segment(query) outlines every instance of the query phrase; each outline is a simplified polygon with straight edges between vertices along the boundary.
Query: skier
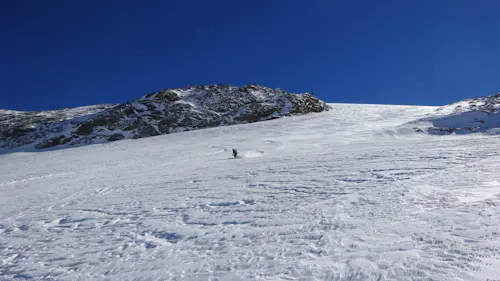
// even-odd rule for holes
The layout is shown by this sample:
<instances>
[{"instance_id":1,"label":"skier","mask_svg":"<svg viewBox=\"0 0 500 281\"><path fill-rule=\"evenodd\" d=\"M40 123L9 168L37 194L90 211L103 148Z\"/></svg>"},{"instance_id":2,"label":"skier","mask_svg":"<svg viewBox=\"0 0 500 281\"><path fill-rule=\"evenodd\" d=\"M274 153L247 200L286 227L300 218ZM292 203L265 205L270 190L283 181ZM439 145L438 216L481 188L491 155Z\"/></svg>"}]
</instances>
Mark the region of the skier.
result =
<instances>
[{"instance_id":1,"label":"skier","mask_svg":"<svg viewBox=\"0 0 500 281\"><path fill-rule=\"evenodd\" d=\"M236 158L238 154L236 150L236 149L233 148L232 150L232 154L234 158Z\"/></svg>"}]
</instances>

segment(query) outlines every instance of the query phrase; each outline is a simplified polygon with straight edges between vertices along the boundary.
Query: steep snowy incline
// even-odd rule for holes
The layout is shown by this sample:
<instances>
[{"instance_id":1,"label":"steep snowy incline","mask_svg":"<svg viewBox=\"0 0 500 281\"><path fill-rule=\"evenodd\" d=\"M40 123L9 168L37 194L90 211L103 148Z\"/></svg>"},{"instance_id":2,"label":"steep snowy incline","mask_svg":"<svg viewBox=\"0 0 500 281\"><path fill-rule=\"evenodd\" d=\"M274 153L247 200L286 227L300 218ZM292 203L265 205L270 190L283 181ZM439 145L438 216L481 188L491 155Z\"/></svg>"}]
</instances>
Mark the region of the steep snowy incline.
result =
<instances>
[{"instance_id":1,"label":"steep snowy incline","mask_svg":"<svg viewBox=\"0 0 500 281\"><path fill-rule=\"evenodd\" d=\"M423 117L437 109L431 107L331 104L333 110L323 113L132 140L38 153L15 153L0 155L0 280L455 280L500 280L500 194L498 138L479 136L434 136L413 133L407 135L395 134L398 125ZM239 150L242 159L229 159L232 146Z\"/></svg>"}]
</instances>

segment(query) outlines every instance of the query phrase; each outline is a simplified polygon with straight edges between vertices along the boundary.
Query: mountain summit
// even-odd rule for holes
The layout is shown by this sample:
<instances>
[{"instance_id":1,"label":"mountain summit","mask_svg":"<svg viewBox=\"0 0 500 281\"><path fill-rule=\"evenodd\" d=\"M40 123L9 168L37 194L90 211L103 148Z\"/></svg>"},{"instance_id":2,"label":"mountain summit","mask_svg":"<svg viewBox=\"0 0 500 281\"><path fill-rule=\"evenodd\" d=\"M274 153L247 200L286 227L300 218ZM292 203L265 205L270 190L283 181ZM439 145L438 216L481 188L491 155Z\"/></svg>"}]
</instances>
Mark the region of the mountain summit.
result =
<instances>
[{"instance_id":1,"label":"mountain summit","mask_svg":"<svg viewBox=\"0 0 500 281\"><path fill-rule=\"evenodd\" d=\"M328 110L328 105L316 98L312 93L296 94L287 93L280 89L274 89L252 84L240 87L226 85L192 86L185 88L167 89L148 94L134 101L114 106L100 106L86 107L89 111L74 109L55 111L60 118L43 118L51 112L30 113L13 111L0 111L1 131L0 147L5 148L27 147L44 148L65 145L77 145L108 142L124 139L133 139L218 126L256 122L279 118L285 116L299 115ZM69 115L68 111L81 113Z\"/></svg>"}]
</instances>

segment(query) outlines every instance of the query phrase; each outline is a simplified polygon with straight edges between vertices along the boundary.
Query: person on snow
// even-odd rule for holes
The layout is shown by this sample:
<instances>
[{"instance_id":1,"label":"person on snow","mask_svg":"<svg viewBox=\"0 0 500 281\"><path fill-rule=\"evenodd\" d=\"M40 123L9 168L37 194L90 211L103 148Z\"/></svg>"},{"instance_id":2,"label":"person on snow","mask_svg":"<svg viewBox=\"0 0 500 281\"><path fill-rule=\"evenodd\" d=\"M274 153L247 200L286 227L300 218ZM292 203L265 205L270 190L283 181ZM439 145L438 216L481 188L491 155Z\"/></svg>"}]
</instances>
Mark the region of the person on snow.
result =
<instances>
[{"instance_id":1,"label":"person on snow","mask_svg":"<svg viewBox=\"0 0 500 281\"><path fill-rule=\"evenodd\" d=\"M232 150L232 154L234 158L236 158L238 154L236 150L236 149L233 148Z\"/></svg>"}]
</instances>

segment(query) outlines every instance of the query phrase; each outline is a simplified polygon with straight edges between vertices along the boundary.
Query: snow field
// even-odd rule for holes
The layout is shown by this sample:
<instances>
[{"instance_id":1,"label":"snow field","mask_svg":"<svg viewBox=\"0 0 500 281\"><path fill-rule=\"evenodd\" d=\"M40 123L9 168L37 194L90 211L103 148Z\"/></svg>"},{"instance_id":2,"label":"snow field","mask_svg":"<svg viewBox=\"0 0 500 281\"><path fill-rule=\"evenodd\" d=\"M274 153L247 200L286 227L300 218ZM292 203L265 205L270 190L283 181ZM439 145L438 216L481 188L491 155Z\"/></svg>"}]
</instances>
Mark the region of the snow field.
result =
<instances>
[{"instance_id":1,"label":"snow field","mask_svg":"<svg viewBox=\"0 0 500 281\"><path fill-rule=\"evenodd\" d=\"M333 111L245 125L230 126L142 139L42 152L22 152L0 155L0 280L500 280L500 194L498 138L472 135L462 136L432 136L414 133L402 134L396 127L434 112L434 107L332 104ZM237 149L242 159L230 159L232 146Z\"/></svg>"}]
</instances>

